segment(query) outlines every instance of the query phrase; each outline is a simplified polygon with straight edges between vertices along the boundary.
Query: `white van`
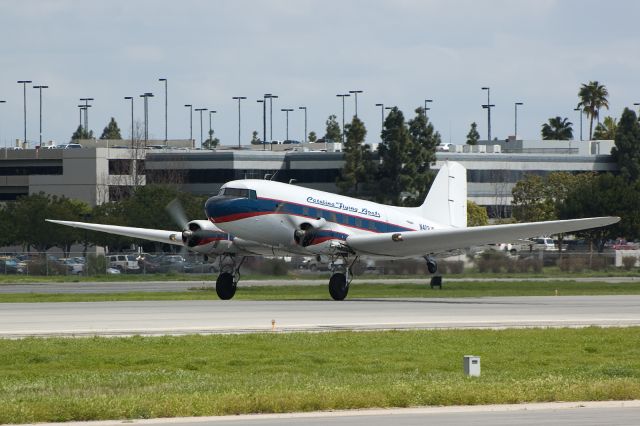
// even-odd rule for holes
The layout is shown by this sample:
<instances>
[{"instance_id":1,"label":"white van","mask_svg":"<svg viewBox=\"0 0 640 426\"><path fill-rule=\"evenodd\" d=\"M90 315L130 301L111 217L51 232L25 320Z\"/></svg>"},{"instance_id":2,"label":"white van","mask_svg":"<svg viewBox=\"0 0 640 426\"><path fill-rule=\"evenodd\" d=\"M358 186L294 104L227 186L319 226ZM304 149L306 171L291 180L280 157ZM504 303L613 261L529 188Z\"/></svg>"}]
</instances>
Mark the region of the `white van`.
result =
<instances>
[{"instance_id":1,"label":"white van","mask_svg":"<svg viewBox=\"0 0 640 426\"><path fill-rule=\"evenodd\" d=\"M108 263L108 267L117 269L122 272L140 272L140 267L137 259L137 255L133 254L118 254L116 255L110 255L107 257Z\"/></svg>"},{"instance_id":2,"label":"white van","mask_svg":"<svg viewBox=\"0 0 640 426\"><path fill-rule=\"evenodd\" d=\"M553 239L546 237L542 237L538 238L534 238L530 240L533 242L532 247L533 250L549 251L553 251L557 250Z\"/></svg>"}]
</instances>

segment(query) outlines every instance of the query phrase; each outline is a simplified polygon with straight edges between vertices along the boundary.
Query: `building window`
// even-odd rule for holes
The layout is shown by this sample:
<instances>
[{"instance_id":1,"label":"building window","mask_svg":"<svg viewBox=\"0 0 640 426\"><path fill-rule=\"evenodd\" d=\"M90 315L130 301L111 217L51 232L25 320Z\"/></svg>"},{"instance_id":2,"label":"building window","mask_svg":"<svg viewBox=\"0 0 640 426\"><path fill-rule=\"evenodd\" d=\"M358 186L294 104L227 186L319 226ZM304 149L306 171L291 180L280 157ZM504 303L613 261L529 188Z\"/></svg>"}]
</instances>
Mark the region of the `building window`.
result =
<instances>
[{"instance_id":1,"label":"building window","mask_svg":"<svg viewBox=\"0 0 640 426\"><path fill-rule=\"evenodd\" d=\"M108 159L109 173L111 175L128 175L132 174L132 160L126 159Z\"/></svg>"}]
</instances>

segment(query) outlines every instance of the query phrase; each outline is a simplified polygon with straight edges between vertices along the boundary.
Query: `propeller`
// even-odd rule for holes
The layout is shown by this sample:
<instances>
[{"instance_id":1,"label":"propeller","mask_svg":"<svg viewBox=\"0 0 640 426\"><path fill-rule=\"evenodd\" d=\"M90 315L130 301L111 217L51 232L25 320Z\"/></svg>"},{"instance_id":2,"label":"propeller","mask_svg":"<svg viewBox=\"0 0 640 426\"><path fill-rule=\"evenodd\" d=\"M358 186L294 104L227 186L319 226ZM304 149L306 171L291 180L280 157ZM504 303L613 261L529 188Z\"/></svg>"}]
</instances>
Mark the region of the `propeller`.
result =
<instances>
[{"instance_id":1,"label":"propeller","mask_svg":"<svg viewBox=\"0 0 640 426\"><path fill-rule=\"evenodd\" d=\"M165 208L165 209L174 222L182 230L181 234L182 240L188 247L193 247L197 245L204 233L202 229L197 224L189 222L181 202L176 198L169 202Z\"/></svg>"}]
</instances>

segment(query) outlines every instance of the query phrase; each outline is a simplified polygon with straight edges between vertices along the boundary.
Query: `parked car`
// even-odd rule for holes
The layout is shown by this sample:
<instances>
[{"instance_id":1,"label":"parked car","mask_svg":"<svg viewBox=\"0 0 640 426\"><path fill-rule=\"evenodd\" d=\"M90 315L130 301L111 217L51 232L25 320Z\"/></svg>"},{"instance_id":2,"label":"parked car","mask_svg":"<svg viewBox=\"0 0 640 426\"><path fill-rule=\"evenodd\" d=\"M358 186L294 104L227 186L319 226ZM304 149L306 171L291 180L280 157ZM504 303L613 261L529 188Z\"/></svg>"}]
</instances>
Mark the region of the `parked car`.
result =
<instances>
[{"instance_id":1,"label":"parked car","mask_svg":"<svg viewBox=\"0 0 640 426\"><path fill-rule=\"evenodd\" d=\"M216 265L208 262L197 261L195 262L186 262L183 269L185 273L215 273L219 271Z\"/></svg>"},{"instance_id":2,"label":"parked car","mask_svg":"<svg viewBox=\"0 0 640 426\"><path fill-rule=\"evenodd\" d=\"M444 152L448 152L453 150L454 143L441 143L436 146L436 151Z\"/></svg>"},{"instance_id":3,"label":"parked car","mask_svg":"<svg viewBox=\"0 0 640 426\"><path fill-rule=\"evenodd\" d=\"M532 250L553 251L557 251L558 249L555 244L553 239L546 237L542 237L536 238L531 239L532 243Z\"/></svg>"},{"instance_id":4,"label":"parked car","mask_svg":"<svg viewBox=\"0 0 640 426\"><path fill-rule=\"evenodd\" d=\"M111 255L107 256L108 263L108 267L116 268L122 272L131 272L136 273L140 271L140 267L138 263L137 255L129 254L119 254L115 255Z\"/></svg>"},{"instance_id":5,"label":"parked car","mask_svg":"<svg viewBox=\"0 0 640 426\"><path fill-rule=\"evenodd\" d=\"M84 273L84 263L81 263L76 260L72 258L62 258L57 261L66 267L69 274L78 275Z\"/></svg>"},{"instance_id":6,"label":"parked car","mask_svg":"<svg viewBox=\"0 0 640 426\"><path fill-rule=\"evenodd\" d=\"M58 149L79 149L84 147L80 144L74 143L69 143L67 144L62 144L57 146Z\"/></svg>"}]
</instances>

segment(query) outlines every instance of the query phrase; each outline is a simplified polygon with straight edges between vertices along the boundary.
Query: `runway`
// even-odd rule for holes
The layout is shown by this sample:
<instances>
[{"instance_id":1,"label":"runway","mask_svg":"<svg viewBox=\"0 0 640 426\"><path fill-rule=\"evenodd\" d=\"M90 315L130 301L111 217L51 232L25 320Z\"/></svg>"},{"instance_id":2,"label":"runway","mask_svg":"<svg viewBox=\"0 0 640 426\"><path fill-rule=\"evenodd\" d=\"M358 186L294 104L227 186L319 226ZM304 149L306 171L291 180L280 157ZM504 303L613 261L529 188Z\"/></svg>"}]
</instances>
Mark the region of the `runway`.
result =
<instances>
[{"instance_id":1,"label":"runway","mask_svg":"<svg viewBox=\"0 0 640 426\"><path fill-rule=\"evenodd\" d=\"M613 326L640 326L640 296L615 296L499 297L442 299L349 299L342 302L328 301L243 301L239 300L111 302L41 303L0 303L0 337L15 338L30 336L89 336L209 334L221 333L361 330L479 328Z\"/></svg>"}]
</instances>

